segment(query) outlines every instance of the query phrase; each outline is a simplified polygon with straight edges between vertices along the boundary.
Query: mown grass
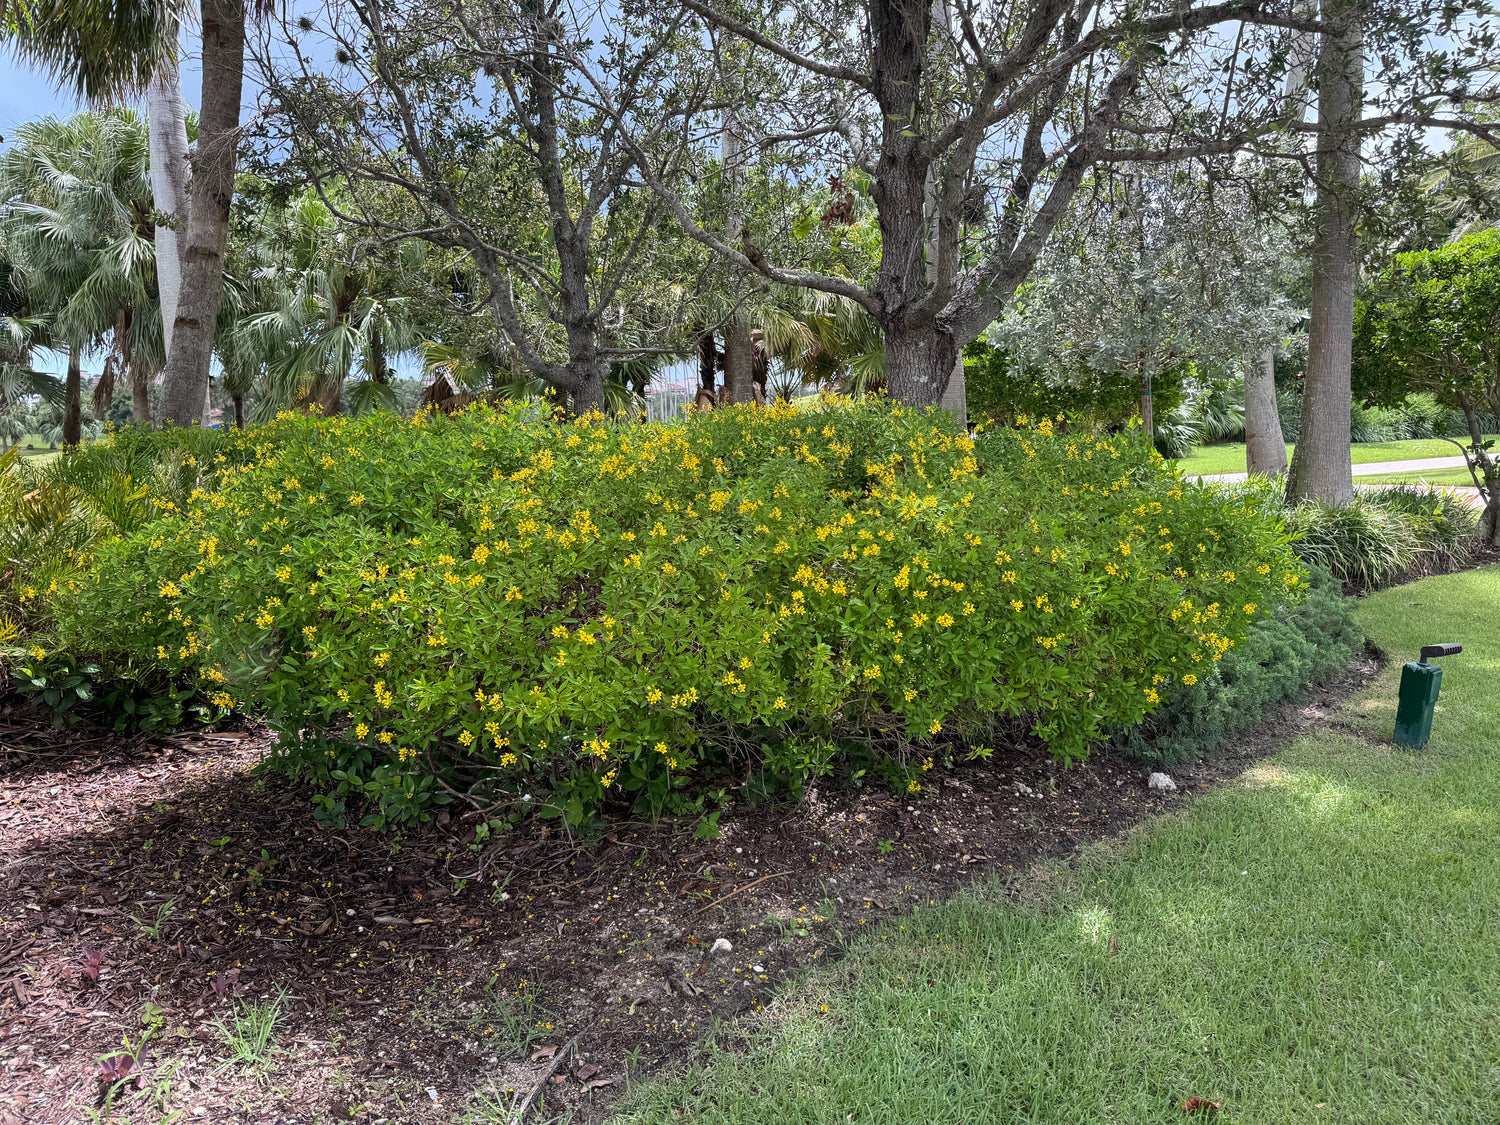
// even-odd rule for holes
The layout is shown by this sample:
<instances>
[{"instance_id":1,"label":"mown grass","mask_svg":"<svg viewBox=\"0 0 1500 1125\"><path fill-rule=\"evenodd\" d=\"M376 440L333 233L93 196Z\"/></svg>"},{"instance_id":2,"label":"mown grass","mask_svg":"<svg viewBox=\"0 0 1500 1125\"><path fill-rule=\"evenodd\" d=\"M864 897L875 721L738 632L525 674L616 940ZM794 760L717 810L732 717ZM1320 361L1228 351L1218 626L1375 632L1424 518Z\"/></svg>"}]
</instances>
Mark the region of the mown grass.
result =
<instances>
[{"instance_id":1,"label":"mown grass","mask_svg":"<svg viewBox=\"0 0 1500 1125\"><path fill-rule=\"evenodd\" d=\"M1356 485L1375 484L1421 483L1445 486L1463 486L1474 487L1474 481L1468 469L1461 467L1454 468L1386 473L1354 477Z\"/></svg>"},{"instance_id":2,"label":"mown grass","mask_svg":"<svg viewBox=\"0 0 1500 1125\"><path fill-rule=\"evenodd\" d=\"M1460 452L1452 443L1438 439L1425 439L1374 443L1359 443L1351 446L1351 463L1360 464L1454 456ZM1178 463L1187 475L1208 475L1246 472L1245 443L1225 443L1194 448L1188 457ZM1295 446L1288 444L1286 448L1289 460Z\"/></svg>"},{"instance_id":3,"label":"mown grass","mask_svg":"<svg viewBox=\"0 0 1500 1125\"><path fill-rule=\"evenodd\" d=\"M1500 1098L1500 641L1500 566L1389 589L1362 602L1359 620L1392 663L1332 724L1288 747L1236 783L1192 796L1183 811L1141 827L1126 840L1090 849L1067 868L1028 876L1011 896L993 884L924 910L860 943L840 965L807 976L770 1007L733 1050L709 1048L686 1073L639 1087L617 1112L619 1122L1181 1122L1183 1098L1198 1094L1224 1103L1221 1120L1237 1122L1468 1122L1496 1120ZM1419 755L1389 745L1399 664L1432 641L1458 641L1467 651L1447 662L1433 742Z\"/></svg>"}]
</instances>

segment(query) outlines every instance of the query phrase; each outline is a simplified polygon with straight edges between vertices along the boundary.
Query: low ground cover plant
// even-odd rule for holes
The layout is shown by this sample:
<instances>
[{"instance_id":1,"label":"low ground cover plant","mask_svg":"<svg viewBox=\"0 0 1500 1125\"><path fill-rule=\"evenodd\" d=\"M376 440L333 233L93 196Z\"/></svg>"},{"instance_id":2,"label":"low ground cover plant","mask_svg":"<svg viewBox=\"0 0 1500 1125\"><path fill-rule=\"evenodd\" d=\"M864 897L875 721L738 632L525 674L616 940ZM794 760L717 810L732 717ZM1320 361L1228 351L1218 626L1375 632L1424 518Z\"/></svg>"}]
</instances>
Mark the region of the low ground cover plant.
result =
<instances>
[{"instance_id":1,"label":"low ground cover plant","mask_svg":"<svg viewBox=\"0 0 1500 1125\"><path fill-rule=\"evenodd\" d=\"M224 465L180 506L99 546L91 566L53 595L60 645L123 666L201 677L214 706L259 708L283 728L281 765L375 804L374 823L414 816L469 784L578 824L605 800L622 796L653 813L665 811L704 762L796 787L852 747L875 748L878 766L915 791L936 740L997 715L1023 717L1059 757L1080 757L1103 730L1136 724L1172 683L1195 684L1259 617L1302 584L1302 572L1277 521L1256 503L1184 483L1130 436L1056 435L1049 422L967 438L941 417L882 406L829 402L814 410L739 408L663 427L550 421L529 407L476 408L456 417L284 417L253 432L254 458Z\"/></svg>"},{"instance_id":2,"label":"low ground cover plant","mask_svg":"<svg viewBox=\"0 0 1500 1125\"><path fill-rule=\"evenodd\" d=\"M1178 684L1165 694L1162 704L1139 725L1118 733L1111 745L1142 760L1169 765L1191 756L1213 750L1238 729L1262 720L1269 709L1291 698L1310 685L1325 682L1344 669L1366 640L1354 617L1355 600L1344 597L1339 583L1325 568L1310 567L1308 589L1299 600L1283 602L1253 622L1243 641L1228 652L1212 671L1192 685Z\"/></svg>"}]
</instances>

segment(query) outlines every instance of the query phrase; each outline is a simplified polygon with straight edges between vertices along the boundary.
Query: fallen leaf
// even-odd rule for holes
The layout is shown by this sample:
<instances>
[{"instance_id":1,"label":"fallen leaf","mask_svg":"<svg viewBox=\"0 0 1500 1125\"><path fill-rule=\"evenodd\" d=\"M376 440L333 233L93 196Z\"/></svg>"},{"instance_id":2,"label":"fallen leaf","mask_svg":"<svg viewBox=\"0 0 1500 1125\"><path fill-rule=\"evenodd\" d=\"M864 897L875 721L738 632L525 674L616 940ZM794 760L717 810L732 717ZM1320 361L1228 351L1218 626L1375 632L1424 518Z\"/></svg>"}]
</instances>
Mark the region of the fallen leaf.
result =
<instances>
[{"instance_id":1,"label":"fallen leaf","mask_svg":"<svg viewBox=\"0 0 1500 1125\"><path fill-rule=\"evenodd\" d=\"M1221 1107L1219 1102L1212 1101L1204 1097L1195 1095L1187 1098L1181 1103L1180 1109L1185 1114L1211 1115L1217 1112Z\"/></svg>"},{"instance_id":2,"label":"fallen leaf","mask_svg":"<svg viewBox=\"0 0 1500 1125\"><path fill-rule=\"evenodd\" d=\"M581 1064L573 1070L573 1077L581 1082L586 1082L598 1074L601 1069L598 1065L592 1064Z\"/></svg>"},{"instance_id":3,"label":"fallen leaf","mask_svg":"<svg viewBox=\"0 0 1500 1125\"><path fill-rule=\"evenodd\" d=\"M614 1080L610 1078L596 1077L585 1083L585 1088L590 1091L596 1089L613 1084Z\"/></svg>"},{"instance_id":4,"label":"fallen leaf","mask_svg":"<svg viewBox=\"0 0 1500 1125\"><path fill-rule=\"evenodd\" d=\"M547 1060L552 1058L557 1054L559 1047L555 1045L542 1045L535 1049L530 1058L530 1062L535 1062Z\"/></svg>"}]
</instances>

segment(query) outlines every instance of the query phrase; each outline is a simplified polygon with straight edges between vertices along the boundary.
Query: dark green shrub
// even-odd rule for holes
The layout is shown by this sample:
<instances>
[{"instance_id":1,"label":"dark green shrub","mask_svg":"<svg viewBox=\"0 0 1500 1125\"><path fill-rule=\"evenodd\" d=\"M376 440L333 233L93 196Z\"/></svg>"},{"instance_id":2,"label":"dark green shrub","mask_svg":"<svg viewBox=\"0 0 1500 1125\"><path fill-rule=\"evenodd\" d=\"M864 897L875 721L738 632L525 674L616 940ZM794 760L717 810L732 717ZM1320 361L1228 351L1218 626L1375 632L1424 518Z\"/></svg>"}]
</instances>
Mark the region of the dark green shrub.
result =
<instances>
[{"instance_id":1,"label":"dark green shrub","mask_svg":"<svg viewBox=\"0 0 1500 1125\"><path fill-rule=\"evenodd\" d=\"M1284 604L1252 625L1245 639L1193 685L1175 687L1157 711L1137 727L1114 736L1113 748L1152 763L1170 764L1214 749L1235 731L1263 719L1267 711L1311 685L1321 683L1338 673L1361 648L1365 640L1353 617L1351 601L1342 595L1339 584L1327 571L1313 567L1308 595L1294 604Z\"/></svg>"}]
</instances>

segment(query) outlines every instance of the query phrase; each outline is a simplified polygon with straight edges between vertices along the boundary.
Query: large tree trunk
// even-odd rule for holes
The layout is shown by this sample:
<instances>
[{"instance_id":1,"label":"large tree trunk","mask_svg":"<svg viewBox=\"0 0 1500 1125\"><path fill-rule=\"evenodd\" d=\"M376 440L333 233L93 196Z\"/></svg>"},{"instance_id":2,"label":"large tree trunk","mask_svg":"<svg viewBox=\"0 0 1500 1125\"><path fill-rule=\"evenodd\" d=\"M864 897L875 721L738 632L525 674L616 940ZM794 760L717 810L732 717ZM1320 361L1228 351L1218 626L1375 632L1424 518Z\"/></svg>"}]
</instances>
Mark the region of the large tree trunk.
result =
<instances>
[{"instance_id":1,"label":"large tree trunk","mask_svg":"<svg viewBox=\"0 0 1500 1125\"><path fill-rule=\"evenodd\" d=\"M1363 71L1362 30L1359 0L1332 0L1324 6L1323 19L1345 22L1341 34L1323 34L1317 62L1318 97L1316 233L1312 251L1312 286L1307 369L1304 384L1302 419L1288 477L1287 497L1291 502L1310 498L1340 504L1354 500L1350 450L1351 364L1354 297L1358 276L1354 223L1360 174L1359 135L1354 127L1362 115Z\"/></svg>"},{"instance_id":2,"label":"large tree trunk","mask_svg":"<svg viewBox=\"0 0 1500 1125\"><path fill-rule=\"evenodd\" d=\"M243 431L245 427L243 402L244 404L244 400L242 395L237 394L232 396L234 412L234 418L236 429Z\"/></svg>"},{"instance_id":3,"label":"large tree trunk","mask_svg":"<svg viewBox=\"0 0 1500 1125\"><path fill-rule=\"evenodd\" d=\"M939 332L934 319L913 317L914 310L928 295L930 278L943 279L936 263L924 261L936 240L929 238L930 161L925 142L913 124L922 111L918 105L932 25L932 5L921 0L872 0L870 12L873 47L874 94L882 112L882 141L872 189L882 236L882 252L873 294L881 304L877 318L885 337L888 394L893 400L918 407L938 404L959 354L952 334Z\"/></svg>"},{"instance_id":4,"label":"large tree trunk","mask_svg":"<svg viewBox=\"0 0 1500 1125\"><path fill-rule=\"evenodd\" d=\"M181 256L183 228L188 212L187 184L190 170L184 105L176 59L165 58L159 64L146 93L148 116L150 170L154 208L162 217L155 225L154 242L165 354L170 355L173 329L177 313L181 283Z\"/></svg>"},{"instance_id":5,"label":"large tree trunk","mask_svg":"<svg viewBox=\"0 0 1500 1125\"><path fill-rule=\"evenodd\" d=\"M937 405L941 400L948 380L959 357L958 347L953 335L927 330L919 330L911 333L887 332L885 340L885 367L889 397L894 401L915 406Z\"/></svg>"},{"instance_id":6,"label":"large tree trunk","mask_svg":"<svg viewBox=\"0 0 1500 1125\"><path fill-rule=\"evenodd\" d=\"M62 438L64 447L73 447L78 445L81 439L81 369L80 348L75 345L68 348L68 363L65 386L65 399Z\"/></svg>"},{"instance_id":7,"label":"large tree trunk","mask_svg":"<svg viewBox=\"0 0 1500 1125\"><path fill-rule=\"evenodd\" d=\"M1287 458L1277 405L1274 374L1275 350L1269 347L1263 356L1250 364L1244 378L1247 473L1251 476L1262 475L1280 478L1287 470Z\"/></svg>"},{"instance_id":8,"label":"large tree trunk","mask_svg":"<svg viewBox=\"0 0 1500 1125\"><path fill-rule=\"evenodd\" d=\"M203 78L197 149L193 158L185 245L182 257L182 287L166 366L163 412L165 421L186 426L204 415L217 318L222 299L224 260L234 183L244 65L246 0L204 0L201 13Z\"/></svg>"}]
</instances>

